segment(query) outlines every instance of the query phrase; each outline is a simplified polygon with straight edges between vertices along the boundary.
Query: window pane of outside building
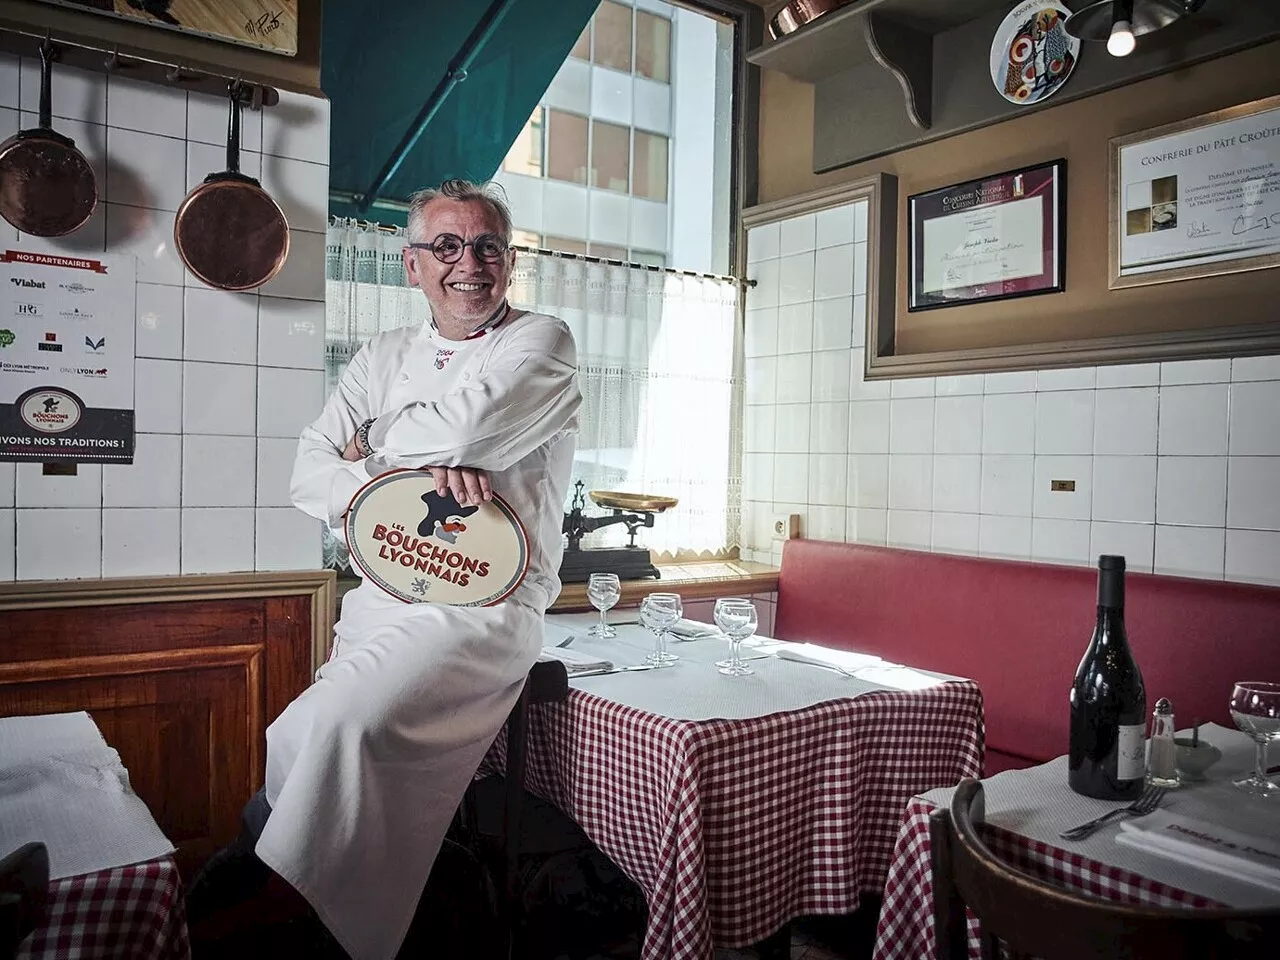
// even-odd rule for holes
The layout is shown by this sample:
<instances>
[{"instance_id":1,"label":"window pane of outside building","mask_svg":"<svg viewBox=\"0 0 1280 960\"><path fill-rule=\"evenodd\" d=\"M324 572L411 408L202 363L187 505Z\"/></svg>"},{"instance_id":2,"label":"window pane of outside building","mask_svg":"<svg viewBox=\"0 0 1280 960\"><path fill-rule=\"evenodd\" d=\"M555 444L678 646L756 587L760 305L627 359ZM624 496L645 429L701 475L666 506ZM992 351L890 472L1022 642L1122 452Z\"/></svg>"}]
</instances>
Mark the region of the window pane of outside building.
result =
<instances>
[{"instance_id":1,"label":"window pane of outside building","mask_svg":"<svg viewBox=\"0 0 1280 960\"><path fill-rule=\"evenodd\" d=\"M592 121L592 171L590 185L627 193L629 182L630 129L599 121Z\"/></svg>"},{"instance_id":2,"label":"window pane of outside building","mask_svg":"<svg viewBox=\"0 0 1280 960\"><path fill-rule=\"evenodd\" d=\"M538 106L517 137L503 162L502 169L509 172L535 176L543 176L543 109Z\"/></svg>"},{"instance_id":3,"label":"window pane of outside building","mask_svg":"<svg viewBox=\"0 0 1280 960\"><path fill-rule=\"evenodd\" d=\"M628 261L628 252L626 248L612 245L602 244L593 242L589 244L589 254L601 258L619 260L626 262Z\"/></svg>"},{"instance_id":4,"label":"window pane of outside building","mask_svg":"<svg viewBox=\"0 0 1280 960\"><path fill-rule=\"evenodd\" d=\"M579 240L550 236L545 236L544 241L544 248L551 250L557 250L562 252L587 255L587 244Z\"/></svg>"},{"instance_id":5,"label":"window pane of outside building","mask_svg":"<svg viewBox=\"0 0 1280 960\"><path fill-rule=\"evenodd\" d=\"M604 0L593 18L595 36L594 41L594 63L631 73L632 31L632 7Z\"/></svg>"},{"instance_id":6,"label":"window pane of outside building","mask_svg":"<svg viewBox=\"0 0 1280 960\"><path fill-rule=\"evenodd\" d=\"M547 130L546 175L554 179L583 184L587 183L588 120L584 117L555 110L546 110Z\"/></svg>"},{"instance_id":7,"label":"window pane of outside building","mask_svg":"<svg viewBox=\"0 0 1280 960\"><path fill-rule=\"evenodd\" d=\"M518 246L537 248L541 247L541 238L538 233L525 230L513 229L511 243Z\"/></svg>"},{"instance_id":8,"label":"window pane of outside building","mask_svg":"<svg viewBox=\"0 0 1280 960\"><path fill-rule=\"evenodd\" d=\"M658 81L669 83L671 78L670 70L671 38L671 20L645 11L637 10L635 28L636 35L635 72L639 75Z\"/></svg>"},{"instance_id":9,"label":"window pane of outside building","mask_svg":"<svg viewBox=\"0 0 1280 960\"><path fill-rule=\"evenodd\" d=\"M576 42L570 52L569 56L579 59L589 61L590 57L591 28L589 23Z\"/></svg>"},{"instance_id":10,"label":"window pane of outside building","mask_svg":"<svg viewBox=\"0 0 1280 960\"><path fill-rule=\"evenodd\" d=\"M663 202L668 200L668 139L662 136L637 130L635 134L635 175L632 189L633 195Z\"/></svg>"},{"instance_id":11,"label":"window pane of outside building","mask_svg":"<svg viewBox=\"0 0 1280 960\"><path fill-rule=\"evenodd\" d=\"M637 250L632 250L631 255L631 262L650 266L663 267L667 266L666 258L663 254L649 251Z\"/></svg>"}]
</instances>

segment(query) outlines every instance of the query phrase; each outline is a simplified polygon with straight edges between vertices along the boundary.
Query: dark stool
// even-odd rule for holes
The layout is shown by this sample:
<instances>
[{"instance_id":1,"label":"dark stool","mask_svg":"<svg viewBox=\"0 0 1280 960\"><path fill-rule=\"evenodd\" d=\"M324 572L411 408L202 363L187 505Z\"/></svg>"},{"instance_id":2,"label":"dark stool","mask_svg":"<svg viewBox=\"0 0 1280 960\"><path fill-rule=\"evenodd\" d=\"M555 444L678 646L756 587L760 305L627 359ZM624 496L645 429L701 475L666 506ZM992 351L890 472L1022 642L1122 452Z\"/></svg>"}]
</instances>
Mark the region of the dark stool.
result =
<instances>
[{"instance_id":1,"label":"dark stool","mask_svg":"<svg viewBox=\"0 0 1280 960\"><path fill-rule=\"evenodd\" d=\"M32 842L19 847L0 860L0 959L5 960L14 957L21 942L47 920L47 891L49 880L49 859L44 843Z\"/></svg>"}]
</instances>

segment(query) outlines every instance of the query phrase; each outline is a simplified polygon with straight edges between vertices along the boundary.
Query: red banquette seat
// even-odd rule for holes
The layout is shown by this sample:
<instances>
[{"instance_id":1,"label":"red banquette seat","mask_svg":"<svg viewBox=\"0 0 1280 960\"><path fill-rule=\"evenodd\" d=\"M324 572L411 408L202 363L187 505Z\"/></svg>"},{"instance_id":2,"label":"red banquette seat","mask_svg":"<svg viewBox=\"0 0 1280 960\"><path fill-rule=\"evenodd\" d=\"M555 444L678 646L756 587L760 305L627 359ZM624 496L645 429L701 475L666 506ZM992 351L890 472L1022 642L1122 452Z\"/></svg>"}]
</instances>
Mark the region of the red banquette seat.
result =
<instances>
[{"instance_id":1,"label":"red banquette seat","mask_svg":"<svg viewBox=\"0 0 1280 960\"><path fill-rule=\"evenodd\" d=\"M779 582L774 633L782 639L813 642L877 654L895 662L973 678L980 685L985 702L987 774L1043 762L1067 752L1068 696L1074 674L1092 632L1096 605L1096 571L1090 568L968 557L866 545L795 539L785 544ZM1161 697L1170 698L1179 729L1198 719L1232 726L1227 706L1233 682L1245 679L1280 681L1280 588L1276 587L1130 573L1126 577L1126 624L1134 655L1145 680L1149 708Z\"/></svg>"}]
</instances>

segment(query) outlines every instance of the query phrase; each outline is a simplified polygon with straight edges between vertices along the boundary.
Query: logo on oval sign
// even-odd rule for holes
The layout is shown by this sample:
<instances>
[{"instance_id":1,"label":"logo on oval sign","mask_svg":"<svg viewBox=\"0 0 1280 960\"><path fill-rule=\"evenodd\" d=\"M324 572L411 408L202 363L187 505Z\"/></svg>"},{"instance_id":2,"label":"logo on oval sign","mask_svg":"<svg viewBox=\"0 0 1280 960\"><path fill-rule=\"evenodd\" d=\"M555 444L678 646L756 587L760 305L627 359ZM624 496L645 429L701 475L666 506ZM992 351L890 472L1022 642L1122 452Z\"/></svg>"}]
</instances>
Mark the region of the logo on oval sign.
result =
<instances>
[{"instance_id":1,"label":"logo on oval sign","mask_svg":"<svg viewBox=\"0 0 1280 960\"><path fill-rule=\"evenodd\" d=\"M497 493L488 503L461 506L451 494L438 495L431 474L416 470L396 470L372 480L353 496L345 521L347 540L352 559L367 578L391 595L407 603L432 602L463 606L490 606L508 597L525 577L530 559L527 534L511 507Z\"/></svg>"}]
</instances>

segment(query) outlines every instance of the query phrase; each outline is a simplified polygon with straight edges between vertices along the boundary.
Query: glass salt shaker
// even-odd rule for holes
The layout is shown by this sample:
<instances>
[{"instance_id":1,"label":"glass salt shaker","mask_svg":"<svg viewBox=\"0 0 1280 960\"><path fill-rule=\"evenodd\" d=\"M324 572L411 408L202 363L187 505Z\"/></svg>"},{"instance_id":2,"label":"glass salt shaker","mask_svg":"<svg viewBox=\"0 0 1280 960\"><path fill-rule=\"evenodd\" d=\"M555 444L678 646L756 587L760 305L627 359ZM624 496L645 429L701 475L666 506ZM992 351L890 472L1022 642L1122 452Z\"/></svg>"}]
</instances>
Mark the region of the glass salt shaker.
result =
<instances>
[{"instance_id":1,"label":"glass salt shaker","mask_svg":"<svg viewBox=\"0 0 1280 960\"><path fill-rule=\"evenodd\" d=\"M1161 698L1157 702L1153 711L1151 733L1148 746L1148 782L1154 785L1168 788L1178 786L1180 782L1176 770L1176 749L1174 740L1175 730L1172 706L1168 698Z\"/></svg>"}]
</instances>

